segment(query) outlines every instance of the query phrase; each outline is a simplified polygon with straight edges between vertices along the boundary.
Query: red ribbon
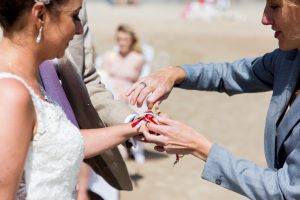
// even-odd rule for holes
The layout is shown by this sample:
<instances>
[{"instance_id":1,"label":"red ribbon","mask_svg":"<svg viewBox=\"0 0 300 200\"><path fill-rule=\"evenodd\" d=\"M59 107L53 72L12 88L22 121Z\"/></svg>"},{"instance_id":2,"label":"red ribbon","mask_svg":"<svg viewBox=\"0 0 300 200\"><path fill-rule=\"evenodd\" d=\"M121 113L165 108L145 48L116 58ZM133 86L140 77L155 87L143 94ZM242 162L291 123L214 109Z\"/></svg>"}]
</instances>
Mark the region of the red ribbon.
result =
<instances>
[{"instance_id":1,"label":"red ribbon","mask_svg":"<svg viewBox=\"0 0 300 200\"><path fill-rule=\"evenodd\" d=\"M138 118L134 121L131 124L132 127L135 127L142 121L150 122L157 125L158 123L154 120L155 116L152 111L147 111L145 114ZM176 154L176 159L173 165L173 166L177 163L178 163L180 158L179 154Z\"/></svg>"},{"instance_id":2,"label":"red ribbon","mask_svg":"<svg viewBox=\"0 0 300 200\"><path fill-rule=\"evenodd\" d=\"M158 124L154 119L155 117L152 111L147 111L145 114L134 121L133 122L131 125L132 127L136 127L141 121L152 122L150 123Z\"/></svg>"}]
</instances>

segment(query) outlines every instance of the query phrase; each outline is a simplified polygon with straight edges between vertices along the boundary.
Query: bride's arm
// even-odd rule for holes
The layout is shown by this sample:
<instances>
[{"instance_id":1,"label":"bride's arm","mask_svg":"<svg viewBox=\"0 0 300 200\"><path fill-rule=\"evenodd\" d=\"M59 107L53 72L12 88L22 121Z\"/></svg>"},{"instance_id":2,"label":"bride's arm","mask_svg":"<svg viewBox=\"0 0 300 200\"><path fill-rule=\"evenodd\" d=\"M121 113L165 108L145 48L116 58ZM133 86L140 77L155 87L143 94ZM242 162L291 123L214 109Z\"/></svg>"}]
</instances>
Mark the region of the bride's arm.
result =
<instances>
[{"instance_id":1,"label":"bride's arm","mask_svg":"<svg viewBox=\"0 0 300 200\"><path fill-rule=\"evenodd\" d=\"M33 136L33 129L35 121L35 112L30 94L24 86L18 81L10 79L1 79L0 84L0 139L0 200L15 200L15 197L23 171L24 166L29 146Z\"/></svg>"},{"instance_id":2,"label":"bride's arm","mask_svg":"<svg viewBox=\"0 0 300 200\"><path fill-rule=\"evenodd\" d=\"M100 154L106 150L110 149L124 142L129 138L138 134L139 134L139 132L138 128L132 128L129 122L125 124L122 124L104 128L94 129L81 129L81 132L84 138L85 144L85 158L93 157L94 156ZM145 127L143 126L140 128L142 129Z\"/></svg>"}]
</instances>

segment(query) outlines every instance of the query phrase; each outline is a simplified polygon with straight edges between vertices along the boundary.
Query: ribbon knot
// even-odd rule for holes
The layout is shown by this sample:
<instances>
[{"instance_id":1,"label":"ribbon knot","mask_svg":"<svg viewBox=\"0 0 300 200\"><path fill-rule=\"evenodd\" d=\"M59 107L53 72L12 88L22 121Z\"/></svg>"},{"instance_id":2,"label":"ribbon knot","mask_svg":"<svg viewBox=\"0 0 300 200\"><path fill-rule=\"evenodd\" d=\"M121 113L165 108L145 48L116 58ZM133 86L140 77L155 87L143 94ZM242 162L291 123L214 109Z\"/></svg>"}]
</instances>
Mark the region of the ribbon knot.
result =
<instances>
[{"instance_id":1,"label":"ribbon knot","mask_svg":"<svg viewBox=\"0 0 300 200\"><path fill-rule=\"evenodd\" d=\"M155 124L158 124L158 120L157 119L158 115L154 114L154 112L150 110L147 111L143 114L137 117L131 124L132 127L136 127L139 128L141 127L143 123L148 122ZM176 159L173 164L173 166L178 163L180 158L183 157L178 154L176 154ZM156 134L154 133L150 131L151 134Z\"/></svg>"}]
</instances>

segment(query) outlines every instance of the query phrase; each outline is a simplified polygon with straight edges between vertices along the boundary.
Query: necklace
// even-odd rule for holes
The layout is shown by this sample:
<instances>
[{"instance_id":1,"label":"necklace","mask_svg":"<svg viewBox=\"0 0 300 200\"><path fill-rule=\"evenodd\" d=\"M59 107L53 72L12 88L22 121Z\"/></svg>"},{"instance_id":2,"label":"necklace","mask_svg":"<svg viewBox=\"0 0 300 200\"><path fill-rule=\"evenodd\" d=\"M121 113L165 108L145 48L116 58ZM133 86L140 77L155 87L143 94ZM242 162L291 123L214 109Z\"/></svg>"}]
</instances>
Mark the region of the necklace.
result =
<instances>
[{"instance_id":1,"label":"necklace","mask_svg":"<svg viewBox=\"0 0 300 200\"><path fill-rule=\"evenodd\" d=\"M43 86L40 84L39 87L42 94L45 100L45 101L49 102L49 97L48 97L46 92Z\"/></svg>"},{"instance_id":2,"label":"necklace","mask_svg":"<svg viewBox=\"0 0 300 200\"><path fill-rule=\"evenodd\" d=\"M48 96L47 92L46 92L44 87L40 84L40 86L39 84L40 90L46 102L53 104L57 105L56 104L56 102L49 96Z\"/></svg>"}]
</instances>

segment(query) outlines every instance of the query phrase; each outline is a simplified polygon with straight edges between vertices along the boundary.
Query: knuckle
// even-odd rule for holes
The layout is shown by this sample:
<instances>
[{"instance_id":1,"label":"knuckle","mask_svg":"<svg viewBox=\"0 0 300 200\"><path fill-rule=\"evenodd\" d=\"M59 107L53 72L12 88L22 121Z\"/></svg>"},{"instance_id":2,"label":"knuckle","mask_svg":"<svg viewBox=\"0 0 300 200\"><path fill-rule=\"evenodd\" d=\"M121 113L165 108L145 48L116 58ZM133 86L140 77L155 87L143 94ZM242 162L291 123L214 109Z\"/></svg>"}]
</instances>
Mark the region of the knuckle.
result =
<instances>
[{"instance_id":1,"label":"knuckle","mask_svg":"<svg viewBox=\"0 0 300 200\"><path fill-rule=\"evenodd\" d=\"M170 134L172 133L172 128L169 126L165 126L167 127L163 127L165 133Z\"/></svg>"},{"instance_id":2,"label":"knuckle","mask_svg":"<svg viewBox=\"0 0 300 200\"><path fill-rule=\"evenodd\" d=\"M164 145L167 146L169 145L171 141L168 137L164 137L164 141L163 139L164 143Z\"/></svg>"},{"instance_id":3,"label":"knuckle","mask_svg":"<svg viewBox=\"0 0 300 200\"><path fill-rule=\"evenodd\" d=\"M149 90L147 89L142 90L140 93L140 97L142 95L143 96L147 96L149 92Z\"/></svg>"},{"instance_id":4,"label":"knuckle","mask_svg":"<svg viewBox=\"0 0 300 200\"><path fill-rule=\"evenodd\" d=\"M165 88L161 87L158 88L158 93L162 95L166 93L166 92Z\"/></svg>"},{"instance_id":5,"label":"knuckle","mask_svg":"<svg viewBox=\"0 0 300 200\"><path fill-rule=\"evenodd\" d=\"M132 98L136 99L138 97L139 93L140 92L136 91L132 94Z\"/></svg>"},{"instance_id":6,"label":"knuckle","mask_svg":"<svg viewBox=\"0 0 300 200\"><path fill-rule=\"evenodd\" d=\"M145 88L144 89L145 92L149 93L153 91L153 87L152 89L151 84L148 88L148 86Z\"/></svg>"},{"instance_id":7,"label":"knuckle","mask_svg":"<svg viewBox=\"0 0 300 200\"><path fill-rule=\"evenodd\" d=\"M154 99L152 98L148 98L147 101L148 103L153 104L155 103Z\"/></svg>"}]
</instances>

